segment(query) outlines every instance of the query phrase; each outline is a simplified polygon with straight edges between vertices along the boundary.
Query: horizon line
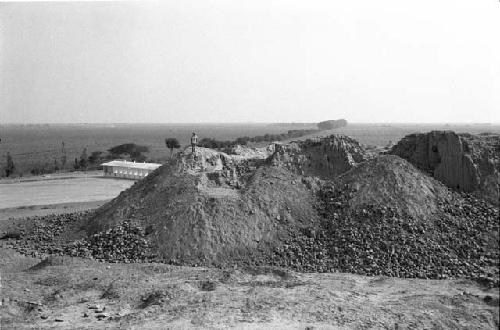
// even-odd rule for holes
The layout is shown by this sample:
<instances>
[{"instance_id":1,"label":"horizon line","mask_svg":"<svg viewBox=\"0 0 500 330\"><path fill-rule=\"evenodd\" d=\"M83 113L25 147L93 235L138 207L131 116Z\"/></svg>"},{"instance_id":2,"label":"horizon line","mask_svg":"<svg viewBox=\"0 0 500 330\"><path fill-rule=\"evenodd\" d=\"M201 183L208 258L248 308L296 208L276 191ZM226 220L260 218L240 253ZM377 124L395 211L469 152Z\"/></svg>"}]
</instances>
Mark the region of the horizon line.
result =
<instances>
[{"instance_id":1,"label":"horizon line","mask_svg":"<svg viewBox=\"0 0 500 330\"><path fill-rule=\"evenodd\" d=\"M261 124L276 124L299 125L314 125L320 122L317 122L258 122L242 122L240 122L40 122L24 123L20 122L0 123L0 126L15 125L212 125L219 124L227 125L250 124L260 125ZM438 124L447 125L500 125L500 122L363 122L365 121L353 122L347 121L347 126L350 124L402 124L425 125L434 125Z\"/></svg>"}]
</instances>

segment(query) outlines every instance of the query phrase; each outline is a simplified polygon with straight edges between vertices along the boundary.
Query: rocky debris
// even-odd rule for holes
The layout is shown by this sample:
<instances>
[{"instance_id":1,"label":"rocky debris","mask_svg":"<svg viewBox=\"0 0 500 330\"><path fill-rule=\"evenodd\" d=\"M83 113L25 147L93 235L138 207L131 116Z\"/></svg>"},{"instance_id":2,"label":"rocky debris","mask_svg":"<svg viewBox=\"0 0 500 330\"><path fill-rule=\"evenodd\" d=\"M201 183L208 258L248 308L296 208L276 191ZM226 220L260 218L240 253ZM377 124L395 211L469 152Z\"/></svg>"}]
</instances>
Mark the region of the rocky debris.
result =
<instances>
[{"instance_id":1,"label":"rocky debris","mask_svg":"<svg viewBox=\"0 0 500 330\"><path fill-rule=\"evenodd\" d=\"M432 221L423 221L410 216L402 217L389 206L369 205L352 210L348 207L349 192L339 189L323 190L321 198L324 202L325 229L329 254L334 269L366 275L381 275L401 277L436 278L466 277L473 278L487 277L498 285L498 264L499 260L498 241L498 210L487 203L470 195L455 196L452 200L440 202L438 211L439 215Z\"/></svg>"},{"instance_id":2,"label":"rocky debris","mask_svg":"<svg viewBox=\"0 0 500 330\"><path fill-rule=\"evenodd\" d=\"M110 317L110 314L106 313L100 313L96 315L96 317L98 320L102 320Z\"/></svg>"},{"instance_id":3,"label":"rocky debris","mask_svg":"<svg viewBox=\"0 0 500 330\"><path fill-rule=\"evenodd\" d=\"M72 241L59 236L67 230L69 226L80 221L84 218L89 216L90 212L80 212L61 215L50 215L42 217L33 217L31 221L33 225L30 231L19 240L11 241L11 246L20 253L30 256L39 257L46 255L51 255L29 269L31 272L50 266L64 264L63 255L83 257L111 262L131 262L148 261L153 257L148 253L149 247L144 229L127 221L101 232L96 233L87 237Z\"/></svg>"},{"instance_id":4,"label":"rocky debris","mask_svg":"<svg viewBox=\"0 0 500 330\"><path fill-rule=\"evenodd\" d=\"M320 203L318 207L323 217L321 226L298 229L292 229L283 245L277 248L272 258L261 262L302 271L325 272L339 271L368 275L381 275L398 277L439 278L467 277L489 285L498 285L499 248L498 241L499 229L498 208L479 198L466 193L458 194L449 191L438 182L420 173L405 161L395 156L386 156L368 162L329 183L323 183L318 194ZM408 208L405 203L424 205L433 212L413 212L413 208ZM383 176L388 183L386 188L376 180ZM389 175L393 175L399 179L392 182Z\"/></svg>"},{"instance_id":5,"label":"rocky debris","mask_svg":"<svg viewBox=\"0 0 500 330\"><path fill-rule=\"evenodd\" d=\"M105 231L94 234L87 238L75 241L65 247L65 252L70 255L75 256L86 257L99 260L105 260L111 262L135 262L147 260L148 242L145 237L145 231L139 226L134 225L129 222L124 222Z\"/></svg>"},{"instance_id":6,"label":"rocky debris","mask_svg":"<svg viewBox=\"0 0 500 330\"><path fill-rule=\"evenodd\" d=\"M155 305L161 305L165 300L173 298L172 297L172 296L169 292L163 291L155 291L144 295L141 299L140 308L144 309L150 306Z\"/></svg>"},{"instance_id":7,"label":"rocky debris","mask_svg":"<svg viewBox=\"0 0 500 330\"><path fill-rule=\"evenodd\" d=\"M95 311L100 310L101 312L106 308L99 304L93 304L95 305L90 305L89 304L88 309L95 310Z\"/></svg>"},{"instance_id":8,"label":"rocky debris","mask_svg":"<svg viewBox=\"0 0 500 330\"><path fill-rule=\"evenodd\" d=\"M357 141L344 135L332 135L327 137L306 140L283 145L277 144L274 153L270 159L271 163L276 166L280 165L292 170L298 171L302 175L309 176L313 176L325 179L331 179L351 169L367 159L367 154Z\"/></svg>"},{"instance_id":9,"label":"rocky debris","mask_svg":"<svg viewBox=\"0 0 500 330\"><path fill-rule=\"evenodd\" d=\"M73 226L88 216L92 212L86 211L65 214L40 216L30 217L28 223L30 227L29 230L24 229L20 229L21 234L20 239L14 241L10 240L6 243L19 252L34 257L40 257L46 254L64 255L64 250L58 240L63 232L67 232L73 230ZM69 236L76 234L73 231ZM46 266L41 263L40 267ZM36 270L35 266L32 270Z\"/></svg>"},{"instance_id":10,"label":"rocky debris","mask_svg":"<svg viewBox=\"0 0 500 330\"><path fill-rule=\"evenodd\" d=\"M18 231L8 231L6 232L0 236L0 240L11 239L20 239L22 235L22 232Z\"/></svg>"},{"instance_id":11,"label":"rocky debris","mask_svg":"<svg viewBox=\"0 0 500 330\"><path fill-rule=\"evenodd\" d=\"M390 153L406 159L418 168L427 172L432 176L454 190L469 192L477 192L494 203L498 203L499 197L500 171L500 135L494 134L483 134L479 135L465 134L457 134L452 131L431 131L433 132L407 135L391 149Z\"/></svg>"},{"instance_id":12,"label":"rocky debris","mask_svg":"<svg viewBox=\"0 0 500 330\"><path fill-rule=\"evenodd\" d=\"M213 281L207 280L203 281L200 281L199 286L202 291L213 291L216 289L217 285L217 283Z\"/></svg>"},{"instance_id":13,"label":"rocky debris","mask_svg":"<svg viewBox=\"0 0 500 330\"><path fill-rule=\"evenodd\" d=\"M455 195L453 199L439 204L438 215L434 221L425 221L408 216L401 216L399 211L387 206L366 204L356 209L350 209L349 200L354 192L342 187L324 187L320 194L322 203L320 207L325 220L320 228L306 228L291 235L281 248L276 249L273 258L263 262L300 271L315 272L346 272L372 276L382 275L396 277L434 279L459 278L469 278L490 286L499 286L498 209L470 194Z\"/></svg>"}]
</instances>

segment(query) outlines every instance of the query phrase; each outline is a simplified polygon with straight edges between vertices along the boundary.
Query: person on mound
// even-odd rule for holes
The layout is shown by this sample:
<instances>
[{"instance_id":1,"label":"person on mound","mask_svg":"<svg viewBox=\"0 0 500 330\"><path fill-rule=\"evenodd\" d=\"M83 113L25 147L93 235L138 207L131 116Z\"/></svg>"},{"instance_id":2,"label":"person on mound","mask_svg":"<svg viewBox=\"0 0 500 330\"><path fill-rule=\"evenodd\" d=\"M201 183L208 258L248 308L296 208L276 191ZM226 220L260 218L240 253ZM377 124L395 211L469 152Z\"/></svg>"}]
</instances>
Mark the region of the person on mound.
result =
<instances>
[{"instance_id":1,"label":"person on mound","mask_svg":"<svg viewBox=\"0 0 500 330\"><path fill-rule=\"evenodd\" d=\"M195 153L196 147L198 140L198 138L195 132L193 132L191 137L191 141L192 153Z\"/></svg>"}]
</instances>

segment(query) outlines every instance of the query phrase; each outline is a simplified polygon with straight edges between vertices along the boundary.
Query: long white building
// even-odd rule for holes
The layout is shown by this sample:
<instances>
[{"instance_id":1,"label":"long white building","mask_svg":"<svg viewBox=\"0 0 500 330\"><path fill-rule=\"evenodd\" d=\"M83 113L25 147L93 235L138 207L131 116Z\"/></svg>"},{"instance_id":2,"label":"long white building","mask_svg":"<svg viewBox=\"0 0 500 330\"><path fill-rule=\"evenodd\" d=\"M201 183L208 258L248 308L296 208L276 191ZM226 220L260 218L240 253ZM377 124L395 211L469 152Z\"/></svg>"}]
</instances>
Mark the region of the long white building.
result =
<instances>
[{"instance_id":1,"label":"long white building","mask_svg":"<svg viewBox=\"0 0 500 330\"><path fill-rule=\"evenodd\" d=\"M138 180L143 178L156 169L161 166L161 164L153 163L139 163L122 160L114 160L109 162L101 164L104 172L104 176L125 178Z\"/></svg>"}]
</instances>

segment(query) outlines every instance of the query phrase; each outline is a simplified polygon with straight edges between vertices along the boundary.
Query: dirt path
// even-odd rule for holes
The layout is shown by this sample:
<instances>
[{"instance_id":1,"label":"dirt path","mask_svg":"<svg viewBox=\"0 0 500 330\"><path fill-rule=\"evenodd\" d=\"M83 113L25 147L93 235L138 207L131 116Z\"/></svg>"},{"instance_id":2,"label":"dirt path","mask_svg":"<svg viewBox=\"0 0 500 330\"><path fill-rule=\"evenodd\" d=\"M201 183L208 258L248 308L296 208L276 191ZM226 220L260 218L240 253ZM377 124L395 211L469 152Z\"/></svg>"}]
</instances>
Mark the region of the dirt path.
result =
<instances>
[{"instance_id":1,"label":"dirt path","mask_svg":"<svg viewBox=\"0 0 500 330\"><path fill-rule=\"evenodd\" d=\"M8 249L0 249L2 287L1 328L24 329L163 329L168 328L219 329L233 327L241 329L356 329L379 328L394 329L425 328L494 329L498 328L498 289L487 289L466 280L427 280L368 277L340 273L332 274L303 274L267 268L221 270L208 268L179 267L160 264L111 264L66 257L57 258L35 269L27 270L41 261L22 256Z\"/></svg>"}]
</instances>

